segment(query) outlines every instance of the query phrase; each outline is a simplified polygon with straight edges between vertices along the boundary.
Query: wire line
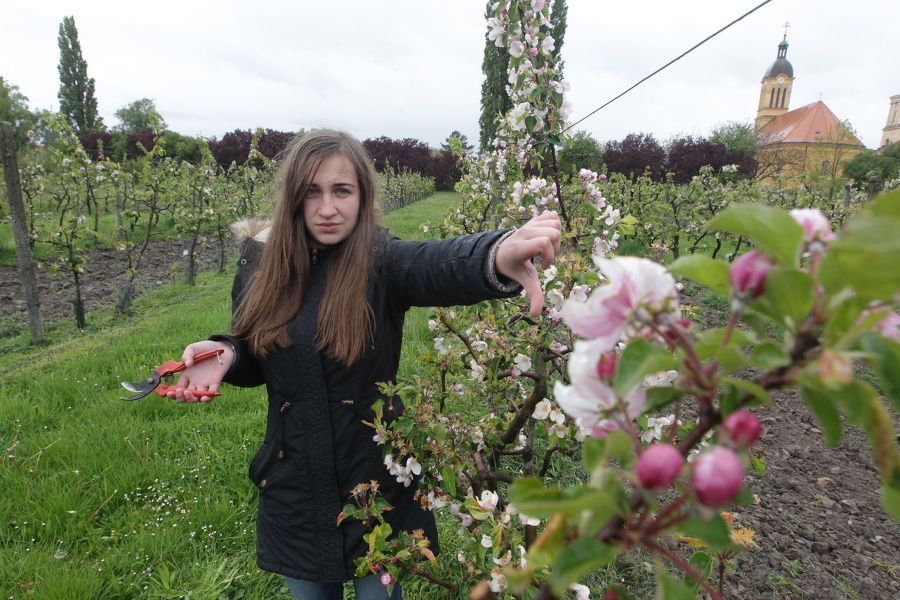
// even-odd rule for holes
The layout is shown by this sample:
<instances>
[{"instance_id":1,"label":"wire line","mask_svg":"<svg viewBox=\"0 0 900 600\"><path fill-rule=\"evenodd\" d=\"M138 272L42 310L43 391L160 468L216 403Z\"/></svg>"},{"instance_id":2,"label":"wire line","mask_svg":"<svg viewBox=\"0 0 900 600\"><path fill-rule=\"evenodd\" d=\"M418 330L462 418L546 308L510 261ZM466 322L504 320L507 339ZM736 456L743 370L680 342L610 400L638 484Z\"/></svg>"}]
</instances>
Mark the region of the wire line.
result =
<instances>
[{"instance_id":1,"label":"wire line","mask_svg":"<svg viewBox=\"0 0 900 600\"><path fill-rule=\"evenodd\" d=\"M764 0L760 4L720 29L664 65L648 75L627 89L574 123L568 126L564 131L567 131L582 122L610 104L623 96L657 74L673 64L702 45L770 2L773 0Z\"/></svg>"}]
</instances>

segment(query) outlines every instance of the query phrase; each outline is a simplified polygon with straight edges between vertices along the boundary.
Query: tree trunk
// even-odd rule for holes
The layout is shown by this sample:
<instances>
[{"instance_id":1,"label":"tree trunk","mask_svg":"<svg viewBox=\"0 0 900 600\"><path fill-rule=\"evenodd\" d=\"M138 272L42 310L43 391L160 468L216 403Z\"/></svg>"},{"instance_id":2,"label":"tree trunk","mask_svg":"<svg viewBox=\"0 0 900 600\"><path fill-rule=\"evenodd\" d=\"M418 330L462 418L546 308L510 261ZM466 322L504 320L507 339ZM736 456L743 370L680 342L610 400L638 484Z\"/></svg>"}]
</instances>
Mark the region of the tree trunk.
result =
<instances>
[{"instance_id":1,"label":"tree trunk","mask_svg":"<svg viewBox=\"0 0 900 600\"><path fill-rule=\"evenodd\" d=\"M120 297L116 309L116 314L125 314L129 311L133 297L133 292L134 286L133 284L135 276L134 272L128 273L128 275L122 288Z\"/></svg>"},{"instance_id":2,"label":"tree trunk","mask_svg":"<svg viewBox=\"0 0 900 600\"><path fill-rule=\"evenodd\" d=\"M116 221L118 232L118 236L119 240L127 240L127 234L124 227L123 213L124 209L124 201L121 189L121 184L118 178L114 178L113 181L115 190Z\"/></svg>"},{"instance_id":3,"label":"tree trunk","mask_svg":"<svg viewBox=\"0 0 900 600\"><path fill-rule=\"evenodd\" d=\"M74 273L74 292L75 296L72 301L73 309L77 329L83 329L86 327L86 320L83 300L81 292L81 287L80 278L76 270Z\"/></svg>"},{"instance_id":4,"label":"tree trunk","mask_svg":"<svg viewBox=\"0 0 900 600\"><path fill-rule=\"evenodd\" d=\"M16 249L19 274L23 285L27 315L29 323L32 344L38 344L43 340L44 330L40 307L39 295L36 281L28 227L22 196L15 144L13 140L13 131L9 122L0 122L0 154L3 160L5 180Z\"/></svg>"}]
</instances>

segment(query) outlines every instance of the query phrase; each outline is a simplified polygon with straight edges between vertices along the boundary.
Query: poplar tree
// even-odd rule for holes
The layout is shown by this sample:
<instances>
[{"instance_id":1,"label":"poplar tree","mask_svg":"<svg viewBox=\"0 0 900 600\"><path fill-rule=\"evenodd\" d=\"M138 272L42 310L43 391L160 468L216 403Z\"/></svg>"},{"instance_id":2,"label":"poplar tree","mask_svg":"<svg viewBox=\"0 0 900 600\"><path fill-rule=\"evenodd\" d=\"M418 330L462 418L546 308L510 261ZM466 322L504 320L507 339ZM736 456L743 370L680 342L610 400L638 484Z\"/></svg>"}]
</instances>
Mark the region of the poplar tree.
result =
<instances>
[{"instance_id":1,"label":"poplar tree","mask_svg":"<svg viewBox=\"0 0 900 600\"><path fill-rule=\"evenodd\" d=\"M480 135L479 140L479 151L484 152L489 150L496 133L498 117L507 114L512 107L506 90L509 59L508 50L504 47L497 47L493 41L486 37L482 70L484 77L481 90L481 114L479 120ZM567 7L566 0L555 0L551 6L549 18L552 24L551 33L555 41L554 57L552 65L557 71L556 78L561 80L564 63L561 58L561 51L567 25ZM486 19L493 16L495 0L488 0L485 15Z\"/></svg>"},{"instance_id":2,"label":"poplar tree","mask_svg":"<svg viewBox=\"0 0 900 600\"><path fill-rule=\"evenodd\" d=\"M552 65L557 70L556 79L559 80L563 79L563 74L564 62L562 59L562 48L567 26L567 12L568 10L566 0L555 0L551 6L551 12L549 18L552 24L551 32L555 42L555 52Z\"/></svg>"},{"instance_id":3,"label":"poplar tree","mask_svg":"<svg viewBox=\"0 0 900 600\"><path fill-rule=\"evenodd\" d=\"M94 79L87 76L87 64L83 56L74 19L70 16L64 18L59 27L58 41L60 52L58 68L60 83L58 98L60 102L60 111L79 136L104 128L98 113Z\"/></svg>"},{"instance_id":4,"label":"poplar tree","mask_svg":"<svg viewBox=\"0 0 900 600\"><path fill-rule=\"evenodd\" d=\"M511 102L506 90L509 55L506 47L499 47L485 35L485 44L482 71L484 75L481 90L481 114L479 120L480 135L479 140L479 151L484 152L489 150L497 130L497 118L507 113L511 108ZM488 0L485 15L486 19L494 15L493 8L494 0Z\"/></svg>"}]
</instances>

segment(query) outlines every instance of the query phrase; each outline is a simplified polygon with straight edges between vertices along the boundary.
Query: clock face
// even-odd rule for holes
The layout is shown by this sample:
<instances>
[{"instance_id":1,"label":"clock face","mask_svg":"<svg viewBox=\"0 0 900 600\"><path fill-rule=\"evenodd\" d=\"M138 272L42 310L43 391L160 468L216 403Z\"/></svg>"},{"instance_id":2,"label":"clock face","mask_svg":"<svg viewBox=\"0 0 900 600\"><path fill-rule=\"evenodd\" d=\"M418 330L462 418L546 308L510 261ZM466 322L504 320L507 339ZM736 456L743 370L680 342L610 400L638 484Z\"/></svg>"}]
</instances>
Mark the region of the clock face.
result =
<instances>
[{"instance_id":1,"label":"clock face","mask_svg":"<svg viewBox=\"0 0 900 600\"><path fill-rule=\"evenodd\" d=\"M780 84L784 83L785 79L783 76L779 76L777 79L777 82Z\"/></svg>"}]
</instances>

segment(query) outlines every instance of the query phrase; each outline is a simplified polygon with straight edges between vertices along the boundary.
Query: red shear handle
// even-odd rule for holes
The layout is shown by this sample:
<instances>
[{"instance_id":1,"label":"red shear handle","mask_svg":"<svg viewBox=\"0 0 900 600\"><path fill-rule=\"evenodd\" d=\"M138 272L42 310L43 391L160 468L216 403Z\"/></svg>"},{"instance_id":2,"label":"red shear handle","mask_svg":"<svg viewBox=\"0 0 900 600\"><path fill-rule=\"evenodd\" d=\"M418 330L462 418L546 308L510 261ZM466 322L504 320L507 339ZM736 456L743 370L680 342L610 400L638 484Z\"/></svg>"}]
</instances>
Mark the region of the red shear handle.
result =
<instances>
[{"instance_id":1,"label":"red shear handle","mask_svg":"<svg viewBox=\"0 0 900 600\"><path fill-rule=\"evenodd\" d=\"M177 390L179 386L167 384L159 384L153 391L161 397L165 397L169 391L173 391ZM185 391L192 393L195 397L215 397L221 395L221 393L216 391L204 391L189 389L185 388Z\"/></svg>"},{"instance_id":2,"label":"red shear handle","mask_svg":"<svg viewBox=\"0 0 900 600\"><path fill-rule=\"evenodd\" d=\"M179 362L170 360L160 366L154 371L161 376L164 376L183 371L187 368L184 362ZM194 364L198 363L223 353L224 349L217 349L203 352L194 356ZM209 396L214 394L206 393L202 395L206 395ZM165 386L158 386L157 390L161 387Z\"/></svg>"}]
</instances>

